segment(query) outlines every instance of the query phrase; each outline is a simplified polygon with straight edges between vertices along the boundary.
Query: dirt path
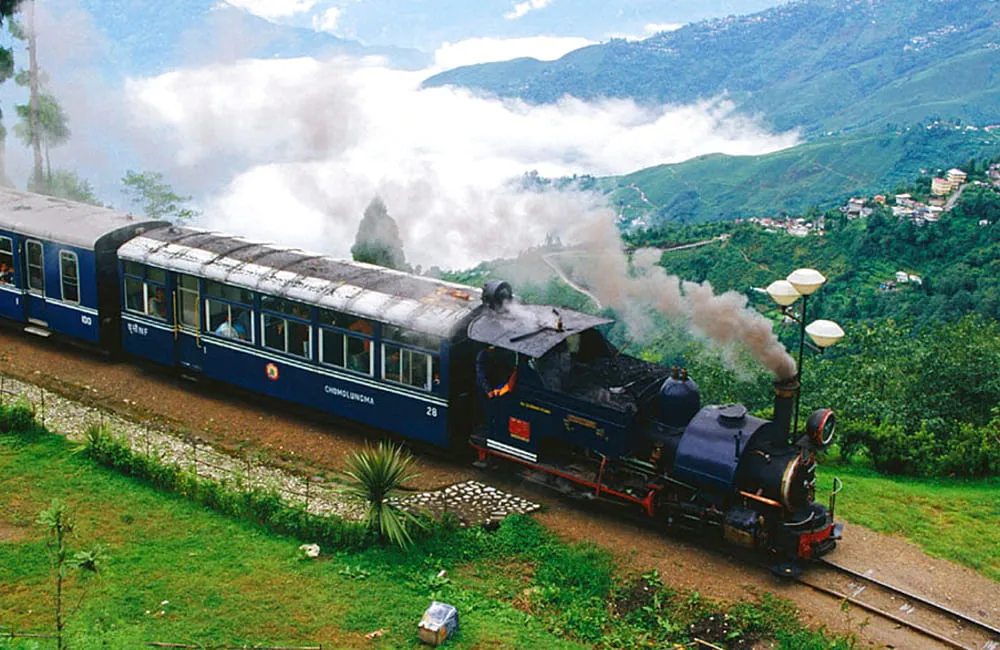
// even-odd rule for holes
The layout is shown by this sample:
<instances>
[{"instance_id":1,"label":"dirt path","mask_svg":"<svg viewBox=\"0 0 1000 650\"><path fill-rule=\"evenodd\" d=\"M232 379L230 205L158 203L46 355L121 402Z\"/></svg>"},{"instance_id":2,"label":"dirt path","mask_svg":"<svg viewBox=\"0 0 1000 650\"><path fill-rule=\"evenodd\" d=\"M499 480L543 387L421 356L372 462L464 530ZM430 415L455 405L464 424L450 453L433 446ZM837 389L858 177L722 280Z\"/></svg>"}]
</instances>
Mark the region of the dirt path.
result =
<instances>
[{"instance_id":1,"label":"dirt path","mask_svg":"<svg viewBox=\"0 0 1000 650\"><path fill-rule=\"evenodd\" d=\"M364 445L366 431L344 424L322 424L287 405L250 396L234 396L216 387L185 381L160 370L112 361L48 340L36 339L20 333L0 329L0 371L138 419L153 418L230 449L252 449L305 471L319 473L341 467L345 454ZM538 519L568 540L591 540L613 551L622 566L644 571L656 568L668 583L714 598L739 599L772 592L796 602L808 624L858 634L865 645L904 648L934 647L889 624L877 623L865 626L866 615L799 586L780 583L765 570L749 566L726 550L703 550L694 541L669 537L616 516L585 511L517 479L484 473L427 454L421 456L420 488L431 488L476 478L546 505L546 511ZM861 571L874 570L874 575L973 614L995 626L1000 625L1000 585L961 567L929 557L908 543L848 525L842 545L836 552L836 561Z\"/></svg>"}]
</instances>

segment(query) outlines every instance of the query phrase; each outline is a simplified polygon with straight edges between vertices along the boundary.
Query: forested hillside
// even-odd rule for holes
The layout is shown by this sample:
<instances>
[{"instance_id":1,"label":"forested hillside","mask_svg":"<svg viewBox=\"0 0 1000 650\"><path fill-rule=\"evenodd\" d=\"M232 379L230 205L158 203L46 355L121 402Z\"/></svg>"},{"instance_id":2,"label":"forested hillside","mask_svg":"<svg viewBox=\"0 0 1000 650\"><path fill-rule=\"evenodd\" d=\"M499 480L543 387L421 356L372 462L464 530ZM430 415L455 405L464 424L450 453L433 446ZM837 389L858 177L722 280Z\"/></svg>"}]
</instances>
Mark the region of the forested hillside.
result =
<instances>
[{"instance_id":1,"label":"forested hillside","mask_svg":"<svg viewBox=\"0 0 1000 650\"><path fill-rule=\"evenodd\" d=\"M425 86L453 84L538 103L550 103L567 94L582 98L629 97L643 103L687 103L724 94L746 113L759 114L776 129L802 128L808 135L940 118L978 124L996 122L1000 108L997 22L1000 18L1000 5L992 0L913 2L909 0L801 0L751 15L705 21L637 42L618 40L577 50L552 63L526 59L458 68L429 78Z\"/></svg>"}]
</instances>

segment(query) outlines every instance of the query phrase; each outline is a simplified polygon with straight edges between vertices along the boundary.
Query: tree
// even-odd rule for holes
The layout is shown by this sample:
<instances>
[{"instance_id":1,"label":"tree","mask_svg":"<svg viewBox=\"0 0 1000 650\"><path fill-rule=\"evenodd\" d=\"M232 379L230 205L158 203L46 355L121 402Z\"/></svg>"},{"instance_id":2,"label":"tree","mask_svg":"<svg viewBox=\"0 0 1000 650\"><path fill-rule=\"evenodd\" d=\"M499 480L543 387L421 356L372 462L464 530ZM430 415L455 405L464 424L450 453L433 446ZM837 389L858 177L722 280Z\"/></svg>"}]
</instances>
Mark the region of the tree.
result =
<instances>
[{"instance_id":1,"label":"tree","mask_svg":"<svg viewBox=\"0 0 1000 650\"><path fill-rule=\"evenodd\" d=\"M74 525L63 502L55 500L50 507L40 513L37 523L45 527L48 533L48 547L51 559L56 569L56 588L55 609L58 650L64 649L64 638L65 620L63 603L65 594L66 582L71 571L78 570L83 577L99 575L105 560L104 550L98 546L91 550L71 553L66 544L68 537L74 532ZM75 613L83 601L84 593L80 597L75 608L69 614Z\"/></svg>"},{"instance_id":2,"label":"tree","mask_svg":"<svg viewBox=\"0 0 1000 650\"><path fill-rule=\"evenodd\" d=\"M403 483L419 476L413 469L414 458L402 447L382 441L377 448L368 447L349 456L346 473L354 482L349 491L352 495L365 501L368 505L362 522L383 540L405 547L412 541L408 529L411 524L419 524L418 520L410 513L401 509L391 498Z\"/></svg>"},{"instance_id":3,"label":"tree","mask_svg":"<svg viewBox=\"0 0 1000 650\"><path fill-rule=\"evenodd\" d=\"M184 204L193 198L189 196L182 196L176 193L170 185L164 182L162 174L157 172L139 172L128 170L122 180L125 194L131 204L152 219L166 219L181 223L197 217L200 213Z\"/></svg>"},{"instance_id":4,"label":"tree","mask_svg":"<svg viewBox=\"0 0 1000 650\"><path fill-rule=\"evenodd\" d=\"M0 84L14 75L14 61L12 48L0 47ZM16 24L10 21L16 10L19 0L0 0L0 26L6 18L11 32L17 34ZM0 123L0 183L7 185L11 184L6 174L4 148L4 142L6 138L6 130ZM2 118L2 111L0 111L0 118Z\"/></svg>"},{"instance_id":5,"label":"tree","mask_svg":"<svg viewBox=\"0 0 1000 650\"><path fill-rule=\"evenodd\" d=\"M36 139L32 124L38 124L38 141L44 160L45 172L42 185L37 185L38 174L35 174L29 187L32 191L44 192L51 179L50 149L62 145L69 139L71 132L68 126L68 117L54 96L44 92L39 95L37 113L33 118L31 104L21 104L15 106L20 122L14 126L14 134L26 145L34 146ZM23 71L17 75L18 84L25 74Z\"/></svg>"},{"instance_id":6,"label":"tree","mask_svg":"<svg viewBox=\"0 0 1000 650\"><path fill-rule=\"evenodd\" d=\"M75 172L58 169L48 174L45 193L51 196L77 201L103 207L104 205L96 196L92 187L88 181L79 177Z\"/></svg>"},{"instance_id":7,"label":"tree","mask_svg":"<svg viewBox=\"0 0 1000 650\"><path fill-rule=\"evenodd\" d=\"M350 250L355 261L370 263L389 268L409 271L405 258L402 242L396 222L390 215L382 199L377 195L366 208L357 233L355 243Z\"/></svg>"}]
</instances>

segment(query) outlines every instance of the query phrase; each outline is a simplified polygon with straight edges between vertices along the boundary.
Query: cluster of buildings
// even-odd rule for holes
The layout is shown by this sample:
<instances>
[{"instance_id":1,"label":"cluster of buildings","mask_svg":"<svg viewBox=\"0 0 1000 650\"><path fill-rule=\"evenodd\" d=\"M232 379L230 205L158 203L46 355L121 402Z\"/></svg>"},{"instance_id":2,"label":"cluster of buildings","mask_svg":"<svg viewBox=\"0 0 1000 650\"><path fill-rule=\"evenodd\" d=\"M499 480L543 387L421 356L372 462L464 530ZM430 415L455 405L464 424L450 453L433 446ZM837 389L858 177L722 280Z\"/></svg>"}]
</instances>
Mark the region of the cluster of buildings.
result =
<instances>
[{"instance_id":1,"label":"cluster of buildings","mask_svg":"<svg viewBox=\"0 0 1000 650\"><path fill-rule=\"evenodd\" d=\"M806 236L810 234L824 235L824 219L821 215L814 221L801 218L791 218L751 217L744 220L762 228L767 232L783 232L795 236ZM737 223L744 221L738 218Z\"/></svg>"},{"instance_id":2,"label":"cluster of buildings","mask_svg":"<svg viewBox=\"0 0 1000 650\"><path fill-rule=\"evenodd\" d=\"M921 277L904 271L896 271L894 280L887 280L878 284L881 291L895 291L899 289L901 285L913 285L918 286L922 285L922 281Z\"/></svg>"}]
</instances>

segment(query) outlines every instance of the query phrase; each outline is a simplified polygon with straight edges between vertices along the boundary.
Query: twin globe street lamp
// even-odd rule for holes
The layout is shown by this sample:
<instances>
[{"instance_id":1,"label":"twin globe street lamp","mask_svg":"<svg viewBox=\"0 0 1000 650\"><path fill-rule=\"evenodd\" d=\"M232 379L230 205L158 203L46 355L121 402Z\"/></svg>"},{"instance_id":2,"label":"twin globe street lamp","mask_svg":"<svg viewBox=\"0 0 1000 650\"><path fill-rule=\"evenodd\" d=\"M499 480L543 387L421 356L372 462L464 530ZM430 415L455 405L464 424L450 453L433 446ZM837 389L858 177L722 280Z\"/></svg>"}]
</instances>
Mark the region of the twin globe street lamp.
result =
<instances>
[{"instance_id":1,"label":"twin globe street lamp","mask_svg":"<svg viewBox=\"0 0 1000 650\"><path fill-rule=\"evenodd\" d=\"M794 410L793 439L797 438L799 407L803 369L803 356L806 334L822 350L839 342L844 336L844 330L836 323L829 320L815 320L807 325L807 305L809 296L816 292L827 280L818 270L801 268L792 272L786 279L773 282L765 289L772 300L780 306L782 313L800 324L800 331L798 361L796 379L799 383ZM794 315L789 308L801 297L803 302L800 314Z\"/></svg>"}]
</instances>

